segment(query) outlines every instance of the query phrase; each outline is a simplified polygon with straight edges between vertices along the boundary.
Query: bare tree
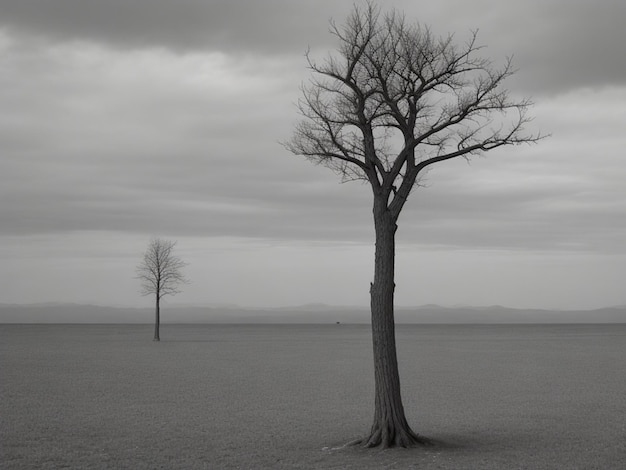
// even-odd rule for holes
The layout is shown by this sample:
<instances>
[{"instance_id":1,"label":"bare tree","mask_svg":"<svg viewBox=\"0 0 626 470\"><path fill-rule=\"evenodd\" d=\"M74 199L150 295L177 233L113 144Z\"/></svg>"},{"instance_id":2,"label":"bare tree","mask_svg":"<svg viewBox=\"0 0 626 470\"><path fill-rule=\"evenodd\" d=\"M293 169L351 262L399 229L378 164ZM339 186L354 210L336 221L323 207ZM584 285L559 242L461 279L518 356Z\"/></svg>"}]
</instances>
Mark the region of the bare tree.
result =
<instances>
[{"instance_id":1,"label":"bare tree","mask_svg":"<svg viewBox=\"0 0 626 470\"><path fill-rule=\"evenodd\" d=\"M398 218L412 189L418 184L423 171L433 164L459 157L467 158L502 146L536 142L542 136L525 133L524 128L529 121L527 111L532 103L527 99L513 100L501 83L514 73L510 58L499 68L481 56L475 31L465 44L456 45L453 36L436 37L429 28L416 23L408 23L403 14L393 10L383 15L374 3L369 2L362 8L356 5L342 27L331 21L331 32L340 42L337 53L318 63L307 54L308 65L314 74L309 84L303 86L299 109L304 118L297 125L291 140L285 144L289 151L336 171L344 180L364 180L370 184L373 194L373 212L375 235L375 261L374 280L370 287L375 383L375 418L368 437L359 442L368 447L408 446L429 441L411 430L406 420L401 397L396 351L394 316L394 276L395 236Z\"/></svg>"},{"instance_id":2,"label":"bare tree","mask_svg":"<svg viewBox=\"0 0 626 470\"><path fill-rule=\"evenodd\" d=\"M137 277L142 283L142 287L141 291L143 295L155 294L155 320L154 341L160 341L160 300L166 295L174 295L180 292L179 285L184 284L188 282L180 270L188 264L179 259L172 254L176 241L163 240L158 238L153 238L150 242L141 262L137 268Z\"/></svg>"}]
</instances>

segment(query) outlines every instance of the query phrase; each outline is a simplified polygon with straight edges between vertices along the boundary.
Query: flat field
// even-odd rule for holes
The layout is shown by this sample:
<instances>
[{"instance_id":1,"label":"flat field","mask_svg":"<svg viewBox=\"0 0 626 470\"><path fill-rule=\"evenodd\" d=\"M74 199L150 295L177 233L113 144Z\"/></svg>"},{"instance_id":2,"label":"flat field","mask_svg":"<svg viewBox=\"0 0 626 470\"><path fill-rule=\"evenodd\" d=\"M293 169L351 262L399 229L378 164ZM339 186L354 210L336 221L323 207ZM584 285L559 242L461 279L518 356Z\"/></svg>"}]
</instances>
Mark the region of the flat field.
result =
<instances>
[{"instance_id":1,"label":"flat field","mask_svg":"<svg viewBox=\"0 0 626 470\"><path fill-rule=\"evenodd\" d=\"M414 430L436 441L435 446L415 449L369 450L341 445L366 433L373 417L373 380L370 331L368 325L162 325L161 342L153 342L151 325L5 325L0 325L0 467L4 469L46 468L211 469L289 469L619 469L626 468L626 325L398 325L397 336L403 396L407 416Z\"/></svg>"}]
</instances>

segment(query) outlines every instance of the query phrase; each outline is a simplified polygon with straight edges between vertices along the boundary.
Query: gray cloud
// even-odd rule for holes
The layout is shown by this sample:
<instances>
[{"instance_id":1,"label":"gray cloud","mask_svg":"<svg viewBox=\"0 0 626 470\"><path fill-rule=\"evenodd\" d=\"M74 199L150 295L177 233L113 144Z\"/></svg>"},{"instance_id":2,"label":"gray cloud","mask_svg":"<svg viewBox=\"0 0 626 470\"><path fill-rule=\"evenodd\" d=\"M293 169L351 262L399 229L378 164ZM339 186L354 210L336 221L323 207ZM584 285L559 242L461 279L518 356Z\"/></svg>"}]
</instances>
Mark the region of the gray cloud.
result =
<instances>
[{"instance_id":1,"label":"gray cloud","mask_svg":"<svg viewBox=\"0 0 626 470\"><path fill-rule=\"evenodd\" d=\"M7 0L0 7L0 24L28 33L60 41L86 40L103 43L122 48L165 47L179 51L204 50L244 51L253 53L302 52L308 42L320 36L319 24L315 19L321 19L323 29L331 12L343 11L353 3L348 1L296 2L285 0L254 1L224 0L181 0L174 2L167 0L57 0L50 2L42 2L38 0ZM337 8L338 3L346 6Z\"/></svg>"},{"instance_id":2,"label":"gray cloud","mask_svg":"<svg viewBox=\"0 0 626 470\"><path fill-rule=\"evenodd\" d=\"M192 51L219 51L252 55L294 54L300 56L309 45L318 50L331 50L334 42L328 31L328 20L332 17L340 23L353 4L352 0L309 2L295 2L287 0L258 1L224 0L183 0L175 2L167 0L58 0L47 2L36 0L5 0L0 6L0 26L50 41L85 41L99 43L122 49L135 48L167 48L180 53ZM521 72L511 81L512 89L535 95L551 94L578 87L622 84L626 79L626 63L621 48L626 42L626 30L622 23L626 13L626 3L620 0L605 0L598 2L583 0L556 0L548 2L535 0L519 3L484 0L476 2L448 0L419 5L408 1L397 1L393 5L406 13L407 18L429 24L440 34L455 33L461 41L471 29L480 29L480 40L488 47L484 52L498 61L512 54Z\"/></svg>"},{"instance_id":3,"label":"gray cloud","mask_svg":"<svg viewBox=\"0 0 626 470\"><path fill-rule=\"evenodd\" d=\"M1 234L14 235L99 231L200 236L229 236L283 240L372 243L368 187L339 183L335 175L288 154L276 141L289 137L294 122L298 85L306 76L303 59L260 52L288 51L310 32L285 19L297 12L328 17L320 4L295 7L253 1L245 14L230 7L237 2L155 2L144 12L141 2L54 2L37 10L33 1L3 2L0 13L4 25L13 25L2 46L0 97L4 107L0 114ZM549 58L576 45L575 27L584 23L599 35L592 44L606 45L609 38L623 34L598 25L623 7L608 2L591 18L582 3L574 3L560 18L558 8L507 7L483 1L491 17L456 1L423 9L424 20L435 23L439 31L483 27L485 43L494 42L496 52L518 46L522 63L537 53L540 58L521 79L527 86L552 63L552 75L537 87L559 92L537 108L539 126L556 135L536 148L503 151L468 168L461 162L434 170L428 178L429 187L415 190L401 219L401 242L451 247L539 250L623 251L624 222L623 164L616 153L622 148L623 96L622 89L566 93L570 87L612 83L617 77L613 69L597 66L598 78L573 73L577 60L593 55L595 45L564 56L562 64ZM269 26L299 29L282 45ZM25 31L60 42L26 41ZM234 58L216 50L259 52ZM529 29L522 32L512 26L513 19L522 19ZM311 34L315 41L328 36L325 29ZM211 11L210 28L200 18ZM77 38L94 43L64 43ZM407 16L416 7L406 2ZM161 49L139 49L146 45L165 47ZM600 153L592 163L586 155ZM542 48L532 39L542 37ZM236 40L221 40L231 34Z\"/></svg>"},{"instance_id":4,"label":"gray cloud","mask_svg":"<svg viewBox=\"0 0 626 470\"><path fill-rule=\"evenodd\" d=\"M333 233L347 230L343 224L311 226L315 211L339 212L340 202L351 198L338 193L342 188L323 171L311 171L308 164L288 154L276 141L288 134L294 112L291 92L283 93L285 78L275 78L273 73L242 69L246 76L238 78L213 76L214 70L196 71L211 57L181 58L175 55L138 54L131 57L94 48L85 51L68 46L54 51L28 49L33 60L24 61L24 50L10 47L3 75L13 85L3 90L6 106L0 131L7 137L0 145L5 156L1 161L2 233L12 235L82 231L126 231L142 233L172 232L213 236L230 235L278 238L301 237L303 233L312 238L337 238ZM163 74L154 69L163 66L171 72Z\"/></svg>"},{"instance_id":5,"label":"gray cloud","mask_svg":"<svg viewBox=\"0 0 626 470\"><path fill-rule=\"evenodd\" d=\"M183 294L182 301L277 305L315 301L366 304L372 266L373 232L368 185L340 184L337 176L285 151L277 142L288 138L298 117L295 108L300 83L309 76L302 53L309 44L317 56L334 48L327 27L328 16L341 20L353 0L314 2L66 1L0 1L0 277L0 299L11 302L58 300L133 304L141 300L132 277L137 260L151 235L179 239L179 252L188 262L192 283ZM470 163L455 161L437 165L411 195L399 222L397 267L398 303L482 303L566 307L624 303L623 287L626 229L626 166L623 159L626 91L620 47L626 40L620 22L624 15L624 2L538 1L521 3L455 0L421 3L406 1L394 2L411 17L432 25L437 33L456 32L460 42L471 28L479 28L485 54L496 61L513 52L520 71L508 84L512 92L536 95L534 127L554 135L537 146L500 149Z\"/></svg>"},{"instance_id":6,"label":"gray cloud","mask_svg":"<svg viewBox=\"0 0 626 470\"><path fill-rule=\"evenodd\" d=\"M513 4L500 2L488 5L491 12L495 10L496 18L490 22L478 19L484 26L484 39L490 50L501 51L514 56L520 71L511 86L519 85L534 94L545 93L557 93L580 87L597 87L626 83L626 61L621 50L626 40L626 32L621 22L626 15L626 3L616 0L597 2L563 0L555 2L538 1Z\"/></svg>"}]
</instances>

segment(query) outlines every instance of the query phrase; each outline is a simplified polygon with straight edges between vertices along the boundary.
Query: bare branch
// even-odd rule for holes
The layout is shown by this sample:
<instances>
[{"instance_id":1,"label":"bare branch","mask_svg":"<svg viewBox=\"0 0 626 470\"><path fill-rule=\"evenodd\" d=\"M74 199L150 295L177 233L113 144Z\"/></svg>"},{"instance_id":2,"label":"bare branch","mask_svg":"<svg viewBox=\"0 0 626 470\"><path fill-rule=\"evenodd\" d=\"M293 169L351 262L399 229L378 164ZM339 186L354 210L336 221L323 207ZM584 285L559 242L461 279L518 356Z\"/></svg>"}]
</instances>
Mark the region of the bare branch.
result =
<instances>
[{"instance_id":1,"label":"bare branch","mask_svg":"<svg viewBox=\"0 0 626 470\"><path fill-rule=\"evenodd\" d=\"M136 270L137 274L136 278L141 281L141 291L142 295L149 295L154 294L160 299L166 295L174 295L182 291L179 286L189 282L182 273L182 269L188 264L174 256L172 252L177 242L155 238L150 241L142 260Z\"/></svg>"},{"instance_id":2,"label":"bare branch","mask_svg":"<svg viewBox=\"0 0 626 470\"><path fill-rule=\"evenodd\" d=\"M388 198L388 209L397 217L410 191L419 181L418 174L432 164L457 157L468 158L502 146L536 142L545 136L524 132L529 121L528 111L532 104L528 99L514 100L503 86L503 82L516 72L509 57L499 69L480 54L483 48L477 43L478 33L474 30L465 44L457 45L453 36L436 37L429 28L416 23L409 23L402 14L394 10L384 14L370 1L364 8L357 5L341 27L331 21L331 32L339 42L337 53L318 63L307 54L307 61L314 75L308 85L303 86L299 109L304 119L296 126L292 139L284 145L292 152L326 166L340 174L344 180L362 179L370 182L375 193Z\"/></svg>"}]
</instances>

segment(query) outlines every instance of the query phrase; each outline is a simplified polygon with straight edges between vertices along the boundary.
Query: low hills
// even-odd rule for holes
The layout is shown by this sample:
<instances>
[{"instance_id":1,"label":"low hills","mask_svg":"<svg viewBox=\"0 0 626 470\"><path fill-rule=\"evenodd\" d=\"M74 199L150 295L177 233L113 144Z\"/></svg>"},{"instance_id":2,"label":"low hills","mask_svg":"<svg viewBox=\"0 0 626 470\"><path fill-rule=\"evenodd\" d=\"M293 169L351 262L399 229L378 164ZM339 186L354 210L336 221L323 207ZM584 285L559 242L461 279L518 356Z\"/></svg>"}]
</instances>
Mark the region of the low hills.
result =
<instances>
[{"instance_id":1,"label":"low hills","mask_svg":"<svg viewBox=\"0 0 626 470\"><path fill-rule=\"evenodd\" d=\"M411 307L396 307L396 323L453 324L475 323L480 324L551 323L626 323L626 305L592 310L561 310L517 309L500 306L476 307L446 307L434 305ZM245 308L231 305L221 306L201 306L163 305L161 319L163 323L292 323L300 324L313 323L369 323L369 309L365 307L348 307L312 304L303 306L272 308ZM153 309L57 303L38 304L0 304L0 323L153 323Z\"/></svg>"}]
</instances>

